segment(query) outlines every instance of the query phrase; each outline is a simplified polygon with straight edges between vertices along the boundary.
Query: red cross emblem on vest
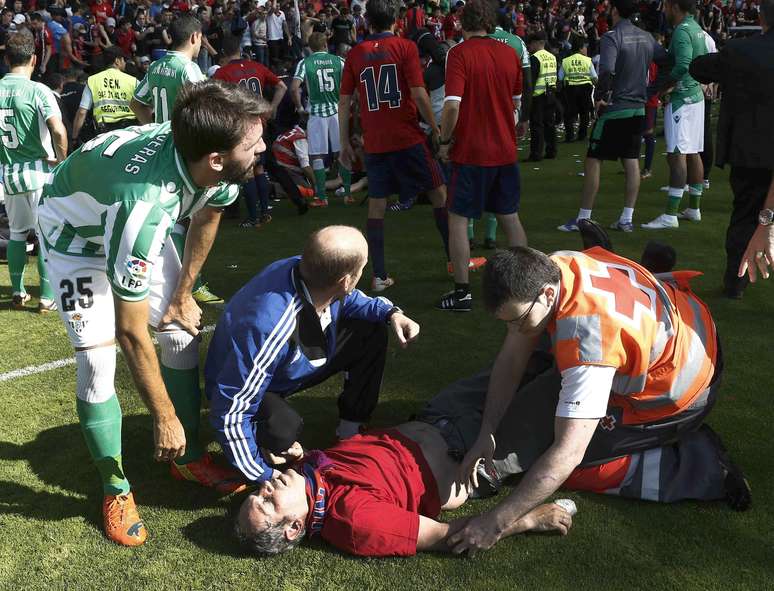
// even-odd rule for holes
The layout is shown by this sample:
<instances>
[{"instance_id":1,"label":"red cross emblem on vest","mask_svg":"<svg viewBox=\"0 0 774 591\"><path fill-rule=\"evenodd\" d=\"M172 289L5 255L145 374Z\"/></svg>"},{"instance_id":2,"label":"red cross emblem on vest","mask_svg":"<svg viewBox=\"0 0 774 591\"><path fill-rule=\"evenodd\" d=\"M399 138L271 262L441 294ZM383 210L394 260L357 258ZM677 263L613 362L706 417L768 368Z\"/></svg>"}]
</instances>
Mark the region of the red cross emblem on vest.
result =
<instances>
[{"instance_id":1,"label":"red cross emblem on vest","mask_svg":"<svg viewBox=\"0 0 774 591\"><path fill-rule=\"evenodd\" d=\"M584 287L589 292L605 298L609 303L607 308L611 313L633 325L639 326L643 314L648 314L655 318L656 301L657 295L653 288L640 282L634 269L626 265L597 261L598 270L584 269Z\"/></svg>"},{"instance_id":2,"label":"red cross emblem on vest","mask_svg":"<svg viewBox=\"0 0 774 591\"><path fill-rule=\"evenodd\" d=\"M615 427L616 421L615 417L612 415L608 415L600 419L599 423L602 428L608 431L612 431Z\"/></svg>"}]
</instances>

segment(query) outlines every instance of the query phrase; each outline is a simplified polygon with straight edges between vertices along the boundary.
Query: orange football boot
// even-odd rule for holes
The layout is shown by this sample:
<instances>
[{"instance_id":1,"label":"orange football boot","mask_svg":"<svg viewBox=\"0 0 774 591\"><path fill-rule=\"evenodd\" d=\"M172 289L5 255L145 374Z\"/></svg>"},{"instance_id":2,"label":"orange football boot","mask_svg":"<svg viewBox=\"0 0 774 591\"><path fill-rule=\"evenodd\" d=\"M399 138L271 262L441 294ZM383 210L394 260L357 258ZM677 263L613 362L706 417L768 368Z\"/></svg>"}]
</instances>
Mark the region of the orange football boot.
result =
<instances>
[{"instance_id":1,"label":"orange football boot","mask_svg":"<svg viewBox=\"0 0 774 591\"><path fill-rule=\"evenodd\" d=\"M103 500L103 509L104 527L106 535L111 541L124 546L138 546L143 544L147 537L147 530L139 515L131 492L124 495L115 495L105 496Z\"/></svg>"}]
</instances>

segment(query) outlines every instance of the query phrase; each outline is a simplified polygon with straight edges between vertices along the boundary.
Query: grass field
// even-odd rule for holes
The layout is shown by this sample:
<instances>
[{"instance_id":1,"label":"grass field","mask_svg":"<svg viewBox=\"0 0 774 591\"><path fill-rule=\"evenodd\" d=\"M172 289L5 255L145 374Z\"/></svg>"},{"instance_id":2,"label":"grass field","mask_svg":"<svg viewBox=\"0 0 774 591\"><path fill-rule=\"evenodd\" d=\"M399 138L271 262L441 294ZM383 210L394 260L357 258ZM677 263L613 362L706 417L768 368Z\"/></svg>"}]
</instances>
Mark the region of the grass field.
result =
<instances>
[{"instance_id":1,"label":"grass field","mask_svg":"<svg viewBox=\"0 0 774 591\"><path fill-rule=\"evenodd\" d=\"M124 413L124 463L150 534L145 547L126 550L107 542L101 532L101 488L79 430L74 401L75 371L72 365L0 383L0 590L13 589L252 589L558 589L664 589L701 590L774 589L774 527L771 446L772 368L771 338L774 285L755 285L741 301L728 301L718 295L724 261L723 244L731 197L724 172L714 170L712 187L703 202L704 222L658 235L678 248L678 267L705 271L694 287L713 309L724 343L726 370L722 395L709 420L746 472L753 487L754 507L744 515L731 512L723 503L682 503L670 506L570 493L580 509L569 537L529 536L505 540L493 549L470 560L435 554L406 559L353 559L314 541L285 556L260 560L242 555L223 516L230 503L197 486L172 480L165 466L152 461L151 422L120 359L116 384ZM480 369L494 357L505 328L477 307L470 315L451 315L433 310L432 303L450 284L429 207L417 206L413 210L387 216L387 267L398 283L386 294L422 325L421 339L405 352L391 344L382 395L371 425L382 426L399 423L448 382ZM224 223L204 273L213 290L229 297L267 262L298 253L308 232L324 224L346 223L365 228L365 207L345 207L336 199L328 209L299 217L285 202L275 207L273 224L257 231L239 229L233 219ZM559 161L523 165L522 215L532 246L546 251L580 247L578 236L559 233L554 228L578 211L582 145L561 145ZM0 374L72 356L58 316L9 311L10 290L6 266L0 267ZM291 399L306 419L305 446L318 447L332 443L338 383L329 383ZM644 182L634 222L646 222L662 211L666 164L657 152L654 178ZM624 183L616 164L606 164L595 218L606 224L617 218ZM636 259L651 235L639 229L630 235L613 235L617 252ZM479 513L496 500L468 502L456 515ZM218 310L208 309L206 323L216 322ZM473 277L474 298L480 293L477 277Z\"/></svg>"}]
</instances>

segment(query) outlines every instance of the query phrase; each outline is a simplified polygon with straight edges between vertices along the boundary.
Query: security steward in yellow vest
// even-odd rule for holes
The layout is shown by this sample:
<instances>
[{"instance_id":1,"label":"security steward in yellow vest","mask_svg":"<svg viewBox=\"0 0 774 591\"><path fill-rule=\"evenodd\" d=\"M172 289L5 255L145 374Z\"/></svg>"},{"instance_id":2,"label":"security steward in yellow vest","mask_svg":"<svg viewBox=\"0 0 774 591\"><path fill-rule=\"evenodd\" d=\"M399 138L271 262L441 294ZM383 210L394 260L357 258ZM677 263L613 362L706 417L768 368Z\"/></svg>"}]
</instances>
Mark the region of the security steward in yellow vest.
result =
<instances>
[{"instance_id":1,"label":"security steward in yellow vest","mask_svg":"<svg viewBox=\"0 0 774 591\"><path fill-rule=\"evenodd\" d=\"M89 111L92 111L95 130L97 134L138 124L137 120L129 105L138 82L136 78L124 72L126 63L122 50L114 46L106 49L104 53L106 68L100 72L89 77L83 92L79 106L73 123L72 138L73 144L79 138Z\"/></svg>"},{"instance_id":2,"label":"security steward in yellow vest","mask_svg":"<svg viewBox=\"0 0 774 591\"><path fill-rule=\"evenodd\" d=\"M576 38L573 42L573 54L563 59L559 71L558 78L562 85L565 104L564 118L565 132L565 141L569 143L576 139L574 127L576 120L580 115L580 123L578 128L577 139L582 141L586 138L590 117L593 107L592 94L597 79L597 75L591 59L587 54L587 42L581 38Z\"/></svg>"},{"instance_id":3,"label":"security steward in yellow vest","mask_svg":"<svg viewBox=\"0 0 774 591\"><path fill-rule=\"evenodd\" d=\"M529 47L532 77L533 81L533 93L530 117L530 154L528 161L537 162L544 158L551 159L555 158L557 153L556 138L556 109L557 61L554 55L545 50L546 36L543 31L532 34L529 38Z\"/></svg>"}]
</instances>

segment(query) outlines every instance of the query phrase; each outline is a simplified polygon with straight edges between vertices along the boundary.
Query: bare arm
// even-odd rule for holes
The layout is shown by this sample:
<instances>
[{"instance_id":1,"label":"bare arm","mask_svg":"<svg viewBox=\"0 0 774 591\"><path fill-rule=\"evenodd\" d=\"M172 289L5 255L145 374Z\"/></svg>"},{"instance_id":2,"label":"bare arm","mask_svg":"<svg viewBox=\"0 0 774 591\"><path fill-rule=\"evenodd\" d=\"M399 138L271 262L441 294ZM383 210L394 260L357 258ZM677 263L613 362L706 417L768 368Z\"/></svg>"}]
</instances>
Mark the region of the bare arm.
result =
<instances>
[{"instance_id":1,"label":"bare arm","mask_svg":"<svg viewBox=\"0 0 774 591\"><path fill-rule=\"evenodd\" d=\"M72 135L72 139L75 140L78 138L86 118L87 114L87 110L82 108L78 108L73 122Z\"/></svg>"},{"instance_id":2,"label":"bare arm","mask_svg":"<svg viewBox=\"0 0 774 591\"><path fill-rule=\"evenodd\" d=\"M441 135L440 135L442 143L449 143L453 138L453 134L459 117L460 101L452 100L446 100L444 103L442 112L440 125Z\"/></svg>"},{"instance_id":3,"label":"bare arm","mask_svg":"<svg viewBox=\"0 0 774 591\"><path fill-rule=\"evenodd\" d=\"M439 129L433 113L429 96L424 86L412 87L411 92L412 98L416 104L419 111L423 119L431 128L431 132L434 138L439 138Z\"/></svg>"},{"instance_id":4,"label":"bare arm","mask_svg":"<svg viewBox=\"0 0 774 591\"><path fill-rule=\"evenodd\" d=\"M67 131L61 118L56 116L47 119L46 124L51 134L57 163L62 162L67 156L68 144Z\"/></svg>"},{"instance_id":5,"label":"bare arm","mask_svg":"<svg viewBox=\"0 0 774 591\"><path fill-rule=\"evenodd\" d=\"M271 105L272 111L272 116L276 115L277 108L284 97L287 91L287 87L283 81L279 81L275 88L273 97Z\"/></svg>"},{"instance_id":6,"label":"bare arm","mask_svg":"<svg viewBox=\"0 0 774 591\"><path fill-rule=\"evenodd\" d=\"M117 338L132 374L137 389L143 401L151 414L154 423L155 459L161 461L170 461L184 454L186 446L184 431L176 415L174 407L169 397L162 378L156 352L148 331L149 307L147 299L136 302L129 302L114 296L116 331Z\"/></svg>"},{"instance_id":7,"label":"bare arm","mask_svg":"<svg viewBox=\"0 0 774 591\"><path fill-rule=\"evenodd\" d=\"M340 147L341 149L340 156L345 167L351 168L354 157L354 153L350 141L350 107L352 96L341 94L338 106L338 115L340 134Z\"/></svg>"},{"instance_id":8,"label":"bare arm","mask_svg":"<svg viewBox=\"0 0 774 591\"><path fill-rule=\"evenodd\" d=\"M301 99L301 80L294 78L291 83L290 91L292 99L297 111L304 111L303 105Z\"/></svg>"},{"instance_id":9,"label":"bare arm","mask_svg":"<svg viewBox=\"0 0 774 591\"><path fill-rule=\"evenodd\" d=\"M495 447L495 434L501 419L513 399L515 393L536 343L536 339L524 335L509 325L504 342L495 360L491 373L481 426L478 438L463 460L460 467L460 483L472 481L474 487L478 485L475 469L480 458L484 458L486 470L493 470L492 459Z\"/></svg>"},{"instance_id":10,"label":"bare arm","mask_svg":"<svg viewBox=\"0 0 774 591\"><path fill-rule=\"evenodd\" d=\"M159 328L176 321L180 326L191 334L197 335L201 311L196 304L191 294L193 286L209 253L217 233L222 211L211 207L204 207L191 218L191 222L187 236L181 270L176 288L171 298L170 304L161 321Z\"/></svg>"},{"instance_id":11,"label":"bare arm","mask_svg":"<svg viewBox=\"0 0 774 591\"><path fill-rule=\"evenodd\" d=\"M133 97L130 102L130 108L133 112L139 123L144 125L153 122L153 110L151 106L142 104Z\"/></svg>"}]
</instances>

